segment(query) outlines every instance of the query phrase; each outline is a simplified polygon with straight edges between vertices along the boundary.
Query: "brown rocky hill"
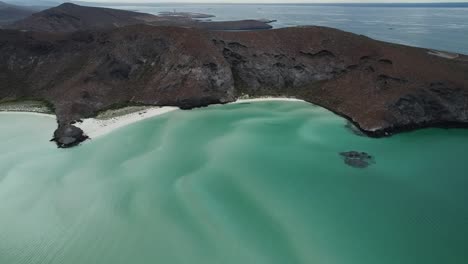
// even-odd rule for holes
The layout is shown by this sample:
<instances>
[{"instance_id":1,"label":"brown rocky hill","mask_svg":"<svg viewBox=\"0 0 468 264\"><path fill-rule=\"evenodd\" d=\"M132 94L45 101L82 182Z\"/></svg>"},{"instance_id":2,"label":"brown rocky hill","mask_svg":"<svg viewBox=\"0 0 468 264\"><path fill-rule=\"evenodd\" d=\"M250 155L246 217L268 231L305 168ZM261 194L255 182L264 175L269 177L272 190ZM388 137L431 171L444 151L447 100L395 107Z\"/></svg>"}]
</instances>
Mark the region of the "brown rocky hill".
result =
<instances>
[{"instance_id":1,"label":"brown rocky hill","mask_svg":"<svg viewBox=\"0 0 468 264\"><path fill-rule=\"evenodd\" d=\"M27 98L46 100L54 105L59 124L56 137L60 146L72 146L82 140L81 131L71 125L74 120L92 116L99 111L120 104L140 104L166 106L179 106L185 109L233 101L241 95L262 96L290 96L323 106L351 120L370 136L382 136L404 130L432 126L468 126L468 64L466 56L459 55L449 59L428 50L376 41L366 37L324 27L308 27L249 32L216 32L174 27L156 27L144 25L136 25L111 30L68 33L49 33L0 30L0 101Z\"/></svg>"},{"instance_id":2,"label":"brown rocky hill","mask_svg":"<svg viewBox=\"0 0 468 264\"><path fill-rule=\"evenodd\" d=\"M261 29L268 29L272 28L267 22L255 20L225 21L220 22L210 21L200 21L190 15L190 14L174 16L170 15L164 15L158 16L144 13L114 9L82 6L70 3L65 4L36 13L31 16L7 26L12 29L47 32L70 32L82 30L88 30L109 29L138 24L146 24L156 26L171 26L190 27L214 30L238 30Z\"/></svg>"},{"instance_id":3,"label":"brown rocky hill","mask_svg":"<svg viewBox=\"0 0 468 264\"><path fill-rule=\"evenodd\" d=\"M152 18L152 15L142 13L106 8L101 8L81 6L69 3L65 3L65 4L39 12L29 17L15 23L10 27L24 30L58 32L67 32L90 29L101 29L110 28L142 23L144 19Z\"/></svg>"}]
</instances>

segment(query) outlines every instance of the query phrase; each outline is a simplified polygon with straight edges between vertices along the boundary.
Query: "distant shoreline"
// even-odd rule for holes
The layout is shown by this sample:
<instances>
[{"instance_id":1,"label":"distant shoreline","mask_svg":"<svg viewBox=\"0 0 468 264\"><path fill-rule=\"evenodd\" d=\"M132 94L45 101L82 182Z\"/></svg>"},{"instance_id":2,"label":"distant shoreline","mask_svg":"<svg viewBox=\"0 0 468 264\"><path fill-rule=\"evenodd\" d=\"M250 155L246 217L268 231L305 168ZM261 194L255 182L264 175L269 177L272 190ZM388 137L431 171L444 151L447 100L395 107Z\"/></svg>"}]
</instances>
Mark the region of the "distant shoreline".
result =
<instances>
[{"instance_id":1,"label":"distant shoreline","mask_svg":"<svg viewBox=\"0 0 468 264\"><path fill-rule=\"evenodd\" d=\"M419 8L423 7L432 8L464 8L468 7L468 2L451 2L443 3L445 2L409 3L378 3L378 0L373 3L361 3L357 2L353 3L303 3L299 2L281 3L257 3L253 2L249 3L197 3L198 6L216 5L220 6L233 5L249 5L278 6L286 6L290 5L299 6L325 6L348 7L389 7L391 8L396 7ZM93 6L106 7L129 6L141 7L182 6L193 3L187 2L167 3L169 2L157 3L132 3L128 2L114 3L98 2L100 3L92 2L86 2L87 5Z\"/></svg>"},{"instance_id":2,"label":"distant shoreline","mask_svg":"<svg viewBox=\"0 0 468 264\"><path fill-rule=\"evenodd\" d=\"M99 116L95 118L88 118L74 124L77 127L83 130L86 135L91 139L95 139L108 134L117 129L154 117L163 115L180 109L177 107L162 106L164 107L150 106L143 107L139 110L134 112L118 115L108 118L99 118ZM306 101L294 98L278 97L263 97L261 98L246 98L237 100L227 104L236 104L260 102L277 101L304 102ZM47 117L56 119L56 115L23 110L25 111L0 111L0 114L23 114ZM121 108L114 110L110 110L110 112L117 113L126 108Z\"/></svg>"}]
</instances>

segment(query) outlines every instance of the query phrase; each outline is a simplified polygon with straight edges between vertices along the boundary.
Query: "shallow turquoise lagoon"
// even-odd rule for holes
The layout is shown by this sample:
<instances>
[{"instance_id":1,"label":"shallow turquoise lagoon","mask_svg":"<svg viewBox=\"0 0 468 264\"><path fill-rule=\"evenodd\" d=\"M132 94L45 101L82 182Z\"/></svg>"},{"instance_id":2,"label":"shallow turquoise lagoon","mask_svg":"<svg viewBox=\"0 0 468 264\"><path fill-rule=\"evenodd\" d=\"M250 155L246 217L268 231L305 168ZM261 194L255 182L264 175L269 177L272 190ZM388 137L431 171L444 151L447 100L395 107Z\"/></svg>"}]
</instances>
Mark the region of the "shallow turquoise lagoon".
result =
<instances>
[{"instance_id":1,"label":"shallow turquoise lagoon","mask_svg":"<svg viewBox=\"0 0 468 264\"><path fill-rule=\"evenodd\" d=\"M198 264L240 263L399 264L431 263L458 264L468 263L468 130L427 129L383 139L373 139L354 135L345 126L347 121L321 108L299 102L264 102L259 103L217 106L188 111L178 111L131 125L72 149L62 150L48 142L56 124L53 118L0 113L0 264L36 263L65 264L191 263ZM350 150L365 151L375 156L375 163L364 170L346 166L338 153Z\"/></svg>"}]
</instances>

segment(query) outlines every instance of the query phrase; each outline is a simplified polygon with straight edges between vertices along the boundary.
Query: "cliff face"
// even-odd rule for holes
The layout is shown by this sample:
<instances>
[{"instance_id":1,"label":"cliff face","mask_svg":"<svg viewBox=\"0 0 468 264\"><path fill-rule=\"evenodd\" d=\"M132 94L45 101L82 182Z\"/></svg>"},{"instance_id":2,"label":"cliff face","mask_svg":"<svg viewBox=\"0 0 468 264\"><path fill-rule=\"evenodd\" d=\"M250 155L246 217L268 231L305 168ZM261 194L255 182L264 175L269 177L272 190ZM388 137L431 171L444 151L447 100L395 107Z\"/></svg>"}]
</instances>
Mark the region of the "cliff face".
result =
<instances>
[{"instance_id":1,"label":"cliff face","mask_svg":"<svg viewBox=\"0 0 468 264\"><path fill-rule=\"evenodd\" d=\"M349 118L370 135L379 136L398 131L429 126L466 126L468 119L468 60L466 56L458 55L451 59L443 58L428 50L381 42L365 37L328 28L314 27L284 29L264 32L249 32L237 33L219 32L215 34L215 43L231 66L237 90L248 94L263 95L273 94L294 96L320 105Z\"/></svg>"},{"instance_id":2,"label":"cliff face","mask_svg":"<svg viewBox=\"0 0 468 264\"><path fill-rule=\"evenodd\" d=\"M92 115L115 104L138 103L153 105L169 105L189 108L234 101L241 94L281 96L293 96L325 107L350 119L369 135L381 136L392 132L420 127L446 125L465 126L468 122L468 63L465 56L448 59L428 54L427 50L380 42L364 37L329 28L315 27L292 28L257 32L212 32L193 29L137 25L101 32L78 32L69 34L8 31L0 31L0 99L32 98L48 100L54 104L60 127L54 137L59 141L62 136L62 146L72 145L83 139L70 123L74 120Z\"/></svg>"},{"instance_id":3,"label":"cliff face","mask_svg":"<svg viewBox=\"0 0 468 264\"><path fill-rule=\"evenodd\" d=\"M221 53L215 51L215 47L207 33L191 29L154 27L141 25L123 28L107 32L78 32L70 34L56 34L10 31L3 31L0 35L0 67L4 73L0 77L1 86L0 91L1 98L17 98L26 97L43 98L54 103L60 122L66 122L92 115L97 111L115 104L128 102L155 105L176 105L184 108L188 108L216 103L222 103L234 100L234 86L230 66Z\"/></svg>"}]
</instances>

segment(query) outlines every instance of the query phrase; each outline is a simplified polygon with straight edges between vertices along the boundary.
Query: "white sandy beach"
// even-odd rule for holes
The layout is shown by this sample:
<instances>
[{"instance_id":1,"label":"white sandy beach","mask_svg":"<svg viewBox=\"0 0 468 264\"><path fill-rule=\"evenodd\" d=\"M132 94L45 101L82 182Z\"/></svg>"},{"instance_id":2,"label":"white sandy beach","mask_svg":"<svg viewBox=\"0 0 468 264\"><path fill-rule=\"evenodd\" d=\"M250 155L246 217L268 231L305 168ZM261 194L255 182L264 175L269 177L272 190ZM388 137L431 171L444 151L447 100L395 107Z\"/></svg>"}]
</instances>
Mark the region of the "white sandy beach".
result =
<instances>
[{"instance_id":1,"label":"white sandy beach","mask_svg":"<svg viewBox=\"0 0 468 264\"><path fill-rule=\"evenodd\" d=\"M136 112L112 118L108 119L96 119L94 118L84 119L82 123L74 124L83 130L91 139L99 137L109 133L116 129L117 129L136 122L171 112L180 109L176 107L149 107L149 108ZM299 99L291 98L255 98L251 99L241 99L236 101L230 104L249 103L254 102L277 101L304 101Z\"/></svg>"},{"instance_id":2,"label":"white sandy beach","mask_svg":"<svg viewBox=\"0 0 468 264\"><path fill-rule=\"evenodd\" d=\"M450 59L455 59L459 57L459 54L451 52L440 51L436 50L431 50L427 52L427 53L431 55L436 56L443 58Z\"/></svg>"},{"instance_id":3,"label":"white sandy beach","mask_svg":"<svg viewBox=\"0 0 468 264\"><path fill-rule=\"evenodd\" d=\"M143 110L136 112L112 118L108 119L100 119L92 118L84 119L83 122L75 124L75 125L83 130L85 134L89 136L92 139L109 133L116 129L120 128L133 123L153 117L161 115L178 109L180 108L174 107L150 107Z\"/></svg>"},{"instance_id":4,"label":"white sandy beach","mask_svg":"<svg viewBox=\"0 0 468 264\"><path fill-rule=\"evenodd\" d=\"M171 112L180 109L176 107L151 107L144 110L125 115L120 116L113 118L104 120L92 118L83 120L83 122L75 125L79 127L91 138L95 138L106 134L118 128L143 120L156 116ZM291 98L263 98L241 99L236 101L230 104L249 103L254 102L277 101L304 101L299 99Z\"/></svg>"},{"instance_id":5,"label":"white sandy beach","mask_svg":"<svg viewBox=\"0 0 468 264\"><path fill-rule=\"evenodd\" d=\"M131 113L106 119L90 118L82 120L84 122L76 123L75 125L83 130L86 135L93 139L107 134L117 129L128 125L137 122L150 118L168 113L180 109L176 107L149 107L136 112ZM303 100L292 98L284 98L267 97L263 98L240 99L230 104L233 104L258 102L273 101L303 101ZM48 117L56 119L55 115L31 112L0 112L1 113L29 114Z\"/></svg>"},{"instance_id":6,"label":"white sandy beach","mask_svg":"<svg viewBox=\"0 0 468 264\"><path fill-rule=\"evenodd\" d=\"M255 102L274 101L293 101L300 102L298 101L304 102L304 100L297 99L295 98L289 98L283 97L285 98L279 97L266 97L262 98L258 98L246 99L241 99L229 104L233 104L246 103Z\"/></svg>"}]
</instances>

